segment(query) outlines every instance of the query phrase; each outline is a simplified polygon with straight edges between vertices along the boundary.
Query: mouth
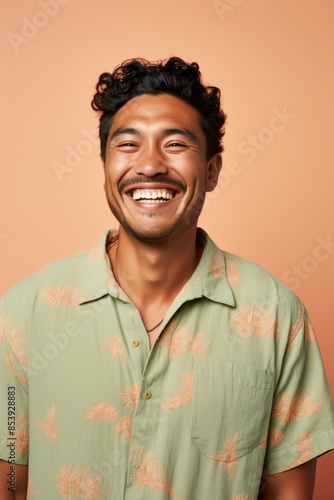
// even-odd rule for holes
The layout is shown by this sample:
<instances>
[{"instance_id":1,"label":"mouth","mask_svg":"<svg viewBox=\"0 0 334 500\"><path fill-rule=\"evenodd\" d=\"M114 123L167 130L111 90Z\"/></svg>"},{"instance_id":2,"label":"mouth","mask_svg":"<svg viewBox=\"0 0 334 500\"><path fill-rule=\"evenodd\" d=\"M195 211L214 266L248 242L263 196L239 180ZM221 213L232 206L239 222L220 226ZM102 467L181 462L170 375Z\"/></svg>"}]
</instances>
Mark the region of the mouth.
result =
<instances>
[{"instance_id":1,"label":"mouth","mask_svg":"<svg viewBox=\"0 0 334 500\"><path fill-rule=\"evenodd\" d=\"M140 203L151 204L166 203L174 199L177 194L175 190L163 188L164 189L143 189L135 188L137 189L130 190L127 194L135 201Z\"/></svg>"}]
</instances>

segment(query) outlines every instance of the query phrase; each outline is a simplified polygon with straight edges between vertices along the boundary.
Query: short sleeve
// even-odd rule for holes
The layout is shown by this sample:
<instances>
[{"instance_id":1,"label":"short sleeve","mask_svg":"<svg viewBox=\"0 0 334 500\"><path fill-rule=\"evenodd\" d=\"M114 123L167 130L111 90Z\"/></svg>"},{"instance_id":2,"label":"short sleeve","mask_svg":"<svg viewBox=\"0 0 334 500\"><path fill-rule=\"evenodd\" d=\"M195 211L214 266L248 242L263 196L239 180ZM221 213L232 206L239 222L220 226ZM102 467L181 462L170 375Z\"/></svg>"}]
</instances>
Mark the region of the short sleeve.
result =
<instances>
[{"instance_id":1,"label":"short sleeve","mask_svg":"<svg viewBox=\"0 0 334 500\"><path fill-rule=\"evenodd\" d=\"M25 329L24 325L16 322L14 316L5 310L3 300L0 303L0 458L9 462L24 465L28 464L29 434L28 399L27 368L28 362L26 358L25 347Z\"/></svg>"},{"instance_id":2,"label":"short sleeve","mask_svg":"<svg viewBox=\"0 0 334 500\"><path fill-rule=\"evenodd\" d=\"M280 374L275 391L267 443L267 448L264 469L267 474L275 474L295 467L334 448L334 414L332 397L327 383L322 360L315 334L305 308L301 304L298 318L290 329Z\"/></svg>"}]
</instances>

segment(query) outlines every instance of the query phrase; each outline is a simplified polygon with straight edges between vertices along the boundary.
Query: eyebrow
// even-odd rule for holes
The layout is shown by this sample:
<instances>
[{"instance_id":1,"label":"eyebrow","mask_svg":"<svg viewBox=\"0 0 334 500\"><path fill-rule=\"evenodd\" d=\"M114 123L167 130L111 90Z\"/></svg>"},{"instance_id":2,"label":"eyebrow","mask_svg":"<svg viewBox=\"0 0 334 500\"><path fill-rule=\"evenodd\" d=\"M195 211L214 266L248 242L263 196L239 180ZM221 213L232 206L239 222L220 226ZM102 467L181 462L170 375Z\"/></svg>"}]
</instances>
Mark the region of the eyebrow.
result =
<instances>
[{"instance_id":1,"label":"eyebrow","mask_svg":"<svg viewBox=\"0 0 334 500\"><path fill-rule=\"evenodd\" d=\"M189 129L185 128L169 128L164 130L163 130L162 134L165 138L171 135L181 135L186 137L192 142L197 145L199 145L199 140ZM110 138L110 141L121 135L129 134L130 135L140 135L139 130L130 127L126 128L120 127L114 132Z\"/></svg>"}]
</instances>

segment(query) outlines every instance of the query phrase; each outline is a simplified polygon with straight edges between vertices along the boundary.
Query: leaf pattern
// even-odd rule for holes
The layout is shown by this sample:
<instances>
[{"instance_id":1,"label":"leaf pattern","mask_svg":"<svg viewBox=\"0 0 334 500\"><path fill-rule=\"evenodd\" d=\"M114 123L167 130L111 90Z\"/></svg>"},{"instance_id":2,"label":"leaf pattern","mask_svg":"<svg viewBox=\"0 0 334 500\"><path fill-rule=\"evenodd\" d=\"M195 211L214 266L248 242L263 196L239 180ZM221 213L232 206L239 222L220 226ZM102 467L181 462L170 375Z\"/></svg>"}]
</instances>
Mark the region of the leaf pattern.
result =
<instances>
[{"instance_id":1,"label":"leaf pattern","mask_svg":"<svg viewBox=\"0 0 334 500\"><path fill-rule=\"evenodd\" d=\"M138 447L133 449L130 455L130 462L138 464L130 472L130 478L137 486L142 487L142 486L147 487L152 490L158 490L166 492L171 498L175 498L177 500L181 500L179 496L177 495L173 486L169 486L167 478L167 473L164 467L158 465L158 463L152 452L144 453L144 447Z\"/></svg>"},{"instance_id":2,"label":"leaf pattern","mask_svg":"<svg viewBox=\"0 0 334 500\"><path fill-rule=\"evenodd\" d=\"M300 390L293 397L290 392L281 396L277 401L273 409L273 417L281 424L291 424L302 416L311 416L319 411L320 407L326 402L324 401L318 402L316 403L312 401L313 397L313 393L308 396L304 395Z\"/></svg>"},{"instance_id":3,"label":"leaf pattern","mask_svg":"<svg viewBox=\"0 0 334 500\"><path fill-rule=\"evenodd\" d=\"M268 440L269 444L269 446L275 446L280 443L283 438L283 433L281 432L277 429L273 427L272 426L269 430Z\"/></svg>"},{"instance_id":4,"label":"leaf pattern","mask_svg":"<svg viewBox=\"0 0 334 500\"><path fill-rule=\"evenodd\" d=\"M118 435L123 437L126 441L130 441L132 433L132 429L131 420L129 416L128 416L121 418L116 424L116 431Z\"/></svg>"},{"instance_id":5,"label":"leaf pattern","mask_svg":"<svg viewBox=\"0 0 334 500\"><path fill-rule=\"evenodd\" d=\"M298 466L310 460L311 458L312 453L311 446L311 436L309 432L306 432L297 438L296 443L297 441L297 449L299 453L298 457L289 465L289 468L293 468Z\"/></svg>"},{"instance_id":6,"label":"leaf pattern","mask_svg":"<svg viewBox=\"0 0 334 500\"><path fill-rule=\"evenodd\" d=\"M28 415L24 414L18 414L16 418L16 428L15 432L16 442L16 451L18 452L27 453L29 449L29 420Z\"/></svg>"},{"instance_id":7,"label":"leaf pattern","mask_svg":"<svg viewBox=\"0 0 334 500\"><path fill-rule=\"evenodd\" d=\"M288 340L287 349L289 351L294 344L296 340L297 335L299 331L303 321L303 312L301 311L297 319L294 324L290 327Z\"/></svg>"},{"instance_id":8,"label":"leaf pattern","mask_svg":"<svg viewBox=\"0 0 334 500\"><path fill-rule=\"evenodd\" d=\"M36 423L37 427L49 438L52 443L56 443L58 436L58 430L55 421L55 404L51 406L51 408L46 412L45 417L46 422Z\"/></svg>"},{"instance_id":9,"label":"leaf pattern","mask_svg":"<svg viewBox=\"0 0 334 500\"><path fill-rule=\"evenodd\" d=\"M210 265L210 270L213 275L218 279L221 280L225 272L225 264L223 258L220 254L215 254L213 258L212 262Z\"/></svg>"},{"instance_id":10,"label":"leaf pattern","mask_svg":"<svg viewBox=\"0 0 334 500\"><path fill-rule=\"evenodd\" d=\"M202 339L205 333L201 332L201 333L197 334L190 343L188 349L190 353L200 358L207 358L209 357L206 352L207 348L212 344L209 342L203 342Z\"/></svg>"},{"instance_id":11,"label":"leaf pattern","mask_svg":"<svg viewBox=\"0 0 334 500\"><path fill-rule=\"evenodd\" d=\"M238 456L235 450L237 442L238 433L235 433L232 438L226 439L223 444L221 454L211 456L211 458L218 462L218 463L224 467L224 469L228 471L233 478L234 474L234 470L237 465Z\"/></svg>"},{"instance_id":12,"label":"leaf pattern","mask_svg":"<svg viewBox=\"0 0 334 500\"><path fill-rule=\"evenodd\" d=\"M40 301L45 304L55 307L60 307L64 306L68 307L72 307L76 306L82 302L81 289L71 285L66 285L63 283L58 284L50 285L40 294Z\"/></svg>"},{"instance_id":13,"label":"leaf pattern","mask_svg":"<svg viewBox=\"0 0 334 500\"><path fill-rule=\"evenodd\" d=\"M160 345L167 348L169 355L169 359L173 359L174 357L182 355L183 353L187 351L190 340L193 335L193 330L189 325L181 326L175 321L171 321L166 327L159 341Z\"/></svg>"},{"instance_id":14,"label":"leaf pattern","mask_svg":"<svg viewBox=\"0 0 334 500\"><path fill-rule=\"evenodd\" d=\"M19 372L14 363L13 357L11 353L6 353L5 356L5 365L8 369L11 374L20 382L25 385L28 385L28 381L26 376Z\"/></svg>"},{"instance_id":15,"label":"leaf pattern","mask_svg":"<svg viewBox=\"0 0 334 500\"><path fill-rule=\"evenodd\" d=\"M123 365L124 363L125 365L125 352L123 347L118 337L116 336L112 336L107 343L106 347L103 349L110 353L113 357L119 357Z\"/></svg>"},{"instance_id":16,"label":"leaf pattern","mask_svg":"<svg viewBox=\"0 0 334 500\"><path fill-rule=\"evenodd\" d=\"M119 414L119 410L114 406L110 403L106 401L99 403L88 409L85 415L85 421L88 422L95 420L102 422L110 422L116 419Z\"/></svg>"},{"instance_id":17,"label":"leaf pattern","mask_svg":"<svg viewBox=\"0 0 334 500\"><path fill-rule=\"evenodd\" d=\"M227 274L227 279L230 284L236 286L239 284L241 277L237 267L237 261L233 259L228 258L227 260L226 258Z\"/></svg>"},{"instance_id":18,"label":"leaf pattern","mask_svg":"<svg viewBox=\"0 0 334 500\"><path fill-rule=\"evenodd\" d=\"M232 329L245 336L252 337L273 337L275 334L275 317L271 309L262 305L258 305L254 302L250 305L248 304L242 308L239 309L233 316L230 322Z\"/></svg>"},{"instance_id":19,"label":"leaf pattern","mask_svg":"<svg viewBox=\"0 0 334 500\"><path fill-rule=\"evenodd\" d=\"M120 391L119 395L122 401L126 408L136 408L138 401L140 393L140 384L134 384L127 387L121 392Z\"/></svg>"},{"instance_id":20,"label":"leaf pattern","mask_svg":"<svg viewBox=\"0 0 334 500\"><path fill-rule=\"evenodd\" d=\"M194 382L194 371L190 371L182 374L181 378L181 382L183 389L181 392L162 403L162 409L177 409L191 402L193 394Z\"/></svg>"},{"instance_id":21,"label":"leaf pattern","mask_svg":"<svg viewBox=\"0 0 334 500\"><path fill-rule=\"evenodd\" d=\"M29 363L26 356L25 347L25 339L21 335L24 327L22 325L18 327L11 329L7 334L8 342L13 353L15 357L19 362L21 364L26 365Z\"/></svg>"},{"instance_id":22,"label":"leaf pattern","mask_svg":"<svg viewBox=\"0 0 334 500\"><path fill-rule=\"evenodd\" d=\"M0 315L0 342L4 341L6 337L6 332L7 332L15 328L15 325L12 316L6 315Z\"/></svg>"},{"instance_id":23,"label":"leaf pattern","mask_svg":"<svg viewBox=\"0 0 334 500\"><path fill-rule=\"evenodd\" d=\"M61 498L67 499L78 498L85 500L97 500L109 492L99 488L99 484L103 478L100 476L94 477L90 470L90 466L83 467L79 466L74 467L73 464L60 466L56 479L57 488Z\"/></svg>"}]
</instances>

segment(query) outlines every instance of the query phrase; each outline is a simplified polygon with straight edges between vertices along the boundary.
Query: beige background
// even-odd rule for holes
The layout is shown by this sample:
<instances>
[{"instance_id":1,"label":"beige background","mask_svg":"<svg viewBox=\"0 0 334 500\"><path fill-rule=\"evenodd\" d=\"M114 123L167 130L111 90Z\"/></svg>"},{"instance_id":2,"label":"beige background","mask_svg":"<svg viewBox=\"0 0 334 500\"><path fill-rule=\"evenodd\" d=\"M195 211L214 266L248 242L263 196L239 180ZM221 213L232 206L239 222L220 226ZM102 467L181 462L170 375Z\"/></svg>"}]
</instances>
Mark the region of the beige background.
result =
<instances>
[{"instance_id":1,"label":"beige background","mask_svg":"<svg viewBox=\"0 0 334 500\"><path fill-rule=\"evenodd\" d=\"M269 0L209 0L148 0L120 2L101 0L23 0L3 5L1 14L2 86L1 132L2 144L0 203L0 295L12 284L48 262L92 246L106 229L115 225L104 198L102 170L95 138L97 120L89 106L94 86L100 73L111 70L124 59L139 56L154 60L176 55L198 62L207 82L222 88L228 120L224 158L225 166L219 187L208 199L200 222L222 248L257 262L291 286L306 305L317 333L332 391L334 390L333 341L334 322L333 311L334 230L333 219L333 94L334 82L333 59L333 4L328 0ZM332 499L334 454L329 454L319 460L315 500Z\"/></svg>"}]
</instances>

